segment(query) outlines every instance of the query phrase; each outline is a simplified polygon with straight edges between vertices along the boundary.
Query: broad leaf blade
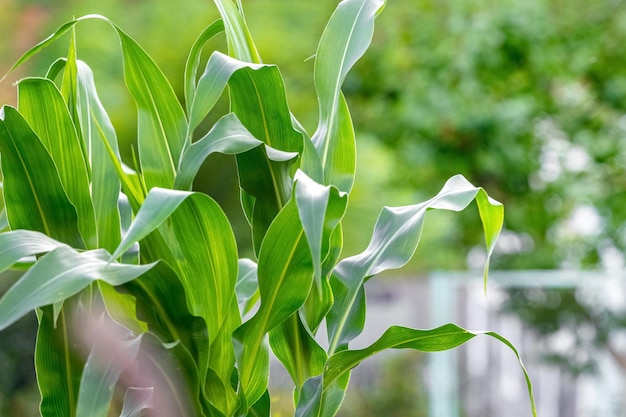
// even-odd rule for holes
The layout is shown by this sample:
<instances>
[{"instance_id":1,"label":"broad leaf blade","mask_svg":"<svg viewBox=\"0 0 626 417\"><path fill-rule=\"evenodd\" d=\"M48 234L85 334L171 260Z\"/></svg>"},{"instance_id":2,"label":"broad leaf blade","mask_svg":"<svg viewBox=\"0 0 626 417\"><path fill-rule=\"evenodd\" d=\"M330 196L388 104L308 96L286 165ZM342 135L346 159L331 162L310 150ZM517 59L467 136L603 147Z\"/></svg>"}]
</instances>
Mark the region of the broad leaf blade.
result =
<instances>
[{"instance_id":1,"label":"broad leaf blade","mask_svg":"<svg viewBox=\"0 0 626 417\"><path fill-rule=\"evenodd\" d=\"M97 236L94 210L90 192L90 181L87 163L72 119L67 106L61 94L53 82L47 79L29 78L21 81L18 85L19 110L41 140L50 154L57 168L64 189L69 199L76 208L82 237L90 249L97 247Z\"/></svg>"},{"instance_id":2,"label":"broad leaf blade","mask_svg":"<svg viewBox=\"0 0 626 417\"><path fill-rule=\"evenodd\" d=\"M304 147L304 139L302 134L294 129L286 98L283 80L276 66L264 66L257 69L248 67L234 73L229 82L231 97L231 109L239 118L245 127L257 138L273 149L300 154ZM272 221L289 199L292 188L292 181L290 177L290 162L274 162L269 149L255 148L245 153L236 155L241 188L255 200L252 211L253 243L257 253L267 230Z\"/></svg>"},{"instance_id":3,"label":"broad leaf blade","mask_svg":"<svg viewBox=\"0 0 626 417\"><path fill-rule=\"evenodd\" d=\"M0 156L2 169L5 206L9 225L13 229L26 229L40 232L77 248L85 247L80 235L77 212L70 201L62 185L58 172L50 155L40 140L20 114L14 108L6 106L0 109Z\"/></svg>"},{"instance_id":4,"label":"broad leaf blade","mask_svg":"<svg viewBox=\"0 0 626 417\"><path fill-rule=\"evenodd\" d=\"M269 356L265 340L266 333L286 320L301 307L306 300L313 281L313 268L310 253L304 232L299 217L295 202L293 198L282 210L271 225L260 251L258 269L258 279L261 302L259 309L253 317L236 330L233 336L239 372L240 393L247 405L253 404L266 391L268 380Z\"/></svg>"},{"instance_id":5,"label":"broad leaf blade","mask_svg":"<svg viewBox=\"0 0 626 417\"><path fill-rule=\"evenodd\" d=\"M45 307L38 313L39 323L35 352L35 367L38 385L41 395L40 411L42 417L56 417L60 416L77 417L76 408L81 377L83 369L83 362L79 359L75 348L71 342L71 322L66 311L62 310L57 320L51 307Z\"/></svg>"},{"instance_id":6,"label":"broad leaf blade","mask_svg":"<svg viewBox=\"0 0 626 417\"><path fill-rule=\"evenodd\" d=\"M171 86L161 71L143 49L130 37L116 26L114 26L122 43L122 47L124 59L124 74L127 86L138 107L138 139L139 155L143 176L148 190L155 186L162 187L172 187L181 154L186 140L187 122L181 106Z\"/></svg>"}]
</instances>

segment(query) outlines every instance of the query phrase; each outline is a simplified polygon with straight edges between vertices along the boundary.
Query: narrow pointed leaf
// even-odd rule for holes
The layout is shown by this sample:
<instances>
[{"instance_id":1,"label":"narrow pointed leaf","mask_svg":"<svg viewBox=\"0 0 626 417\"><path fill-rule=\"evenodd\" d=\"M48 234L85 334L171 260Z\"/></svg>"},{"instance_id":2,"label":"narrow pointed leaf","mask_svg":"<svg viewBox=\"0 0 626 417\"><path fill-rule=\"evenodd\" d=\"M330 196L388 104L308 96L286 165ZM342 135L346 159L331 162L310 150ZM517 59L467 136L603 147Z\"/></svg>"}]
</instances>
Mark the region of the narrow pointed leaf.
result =
<instances>
[{"instance_id":1,"label":"narrow pointed leaf","mask_svg":"<svg viewBox=\"0 0 626 417\"><path fill-rule=\"evenodd\" d=\"M201 57L201 53L207 43L215 36L225 30L222 19L218 19L205 28L193 44L186 63L184 76L185 96L186 109L188 115L192 115L192 104L195 98L197 85L197 72ZM194 123L190 121L190 130L195 129Z\"/></svg>"},{"instance_id":2,"label":"narrow pointed leaf","mask_svg":"<svg viewBox=\"0 0 626 417\"><path fill-rule=\"evenodd\" d=\"M171 86L161 71L143 49L131 38L116 26L114 26L122 43L124 59L124 76L129 90L136 102L138 109L138 137L139 155L142 171L147 189L157 186L162 187L172 187L181 154L186 138L187 122L181 106Z\"/></svg>"},{"instance_id":3,"label":"narrow pointed leaf","mask_svg":"<svg viewBox=\"0 0 626 417\"><path fill-rule=\"evenodd\" d=\"M355 155L354 148L354 136L347 106L341 91L341 86L348 72L360 57L364 54L372 39L374 27L374 19L384 5L384 0L345 0L340 3L327 24L318 47L315 64L315 86L319 102L319 120L317 129L312 139L320 155L325 175L325 184L335 184L341 191L350 191L354 180Z\"/></svg>"},{"instance_id":4,"label":"narrow pointed leaf","mask_svg":"<svg viewBox=\"0 0 626 417\"><path fill-rule=\"evenodd\" d=\"M241 10L236 7L232 0L214 0L224 22L229 52L230 55L240 60L253 63L260 63L261 61L247 26Z\"/></svg>"},{"instance_id":5,"label":"narrow pointed leaf","mask_svg":"<svg viewBox=\"0 0 626 417\"><path fill-rule=\"evenodd\" d=\"M109 154L109 147L120 161L119 150L115 130L99 98L91 69L83 61L77 61L77 94L76 103L81 134L85 142L91 174L91 191L98 233L98 246L112 252L121 240L120 217L118 206L118 202L121 186L114 161Z\"/></svg>"}]
</instances>

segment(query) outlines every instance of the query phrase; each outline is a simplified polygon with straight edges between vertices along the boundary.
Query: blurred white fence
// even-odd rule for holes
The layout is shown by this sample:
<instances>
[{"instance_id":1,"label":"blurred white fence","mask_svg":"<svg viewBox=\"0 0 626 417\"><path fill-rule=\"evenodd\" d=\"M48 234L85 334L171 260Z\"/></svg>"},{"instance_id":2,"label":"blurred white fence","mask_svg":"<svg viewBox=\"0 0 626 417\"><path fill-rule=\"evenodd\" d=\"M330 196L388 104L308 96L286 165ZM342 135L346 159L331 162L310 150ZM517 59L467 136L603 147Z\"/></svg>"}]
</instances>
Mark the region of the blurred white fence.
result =
<instances>
[{"instance_id":1,"label":"blurred white fence","mask_svg":"<svg viewBox=\"0 0 626 417\"><path fill-rule=\"evenodd\" d=\"M575 379L569 374L540 360L542 343L513 316L498 314L507 287L574 287L583 289L588 299L603 303L609 295L623 294L626 280L622 274L610 274L598 272L524 271L520 272L491 272L486 296L483 290L482 273L434 273L426 280L373 280L367 283L368 309L365 332L350 347L355 348L365 346L377 339L389 325L397 324L417 328L430 328L451 322L472 330L488 330L497 332L509 340L517 347L533 382L538 415L542 417L626 417L626 377L608 355L597 358L600 365L598 374ZM428 365L423 378L428 391L429 417L529 417L531 414L525 380L514 353L503 344L488 336L479 336L460 348L445 352L428 354Z\"/></svg>"}]
</instances>

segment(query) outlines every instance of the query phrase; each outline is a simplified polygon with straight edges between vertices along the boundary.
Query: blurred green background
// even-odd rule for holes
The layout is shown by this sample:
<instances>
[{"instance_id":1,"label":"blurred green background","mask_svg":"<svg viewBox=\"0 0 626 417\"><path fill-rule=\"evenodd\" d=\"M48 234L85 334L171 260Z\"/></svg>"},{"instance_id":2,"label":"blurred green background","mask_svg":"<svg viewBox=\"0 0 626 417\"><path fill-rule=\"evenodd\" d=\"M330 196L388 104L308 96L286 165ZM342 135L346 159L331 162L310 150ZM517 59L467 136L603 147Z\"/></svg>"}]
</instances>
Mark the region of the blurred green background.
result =
<instances>
[{"instance_id":1,"label":"blurred green background","mask_svg":"<svg viewBox=\"0 0 626 417\"><path fill-rule=\"evenodd\" d=\"M345 224L346 255L356 253L366 247L375 218L382 205L416 204L436 193L448 177L460 172L505 205L505 228L491 266L495 269L623 269L626 238L626 2L619 0L390 0L378 21L372 46L345 81L344 90L353 115L358 144L358 175ZM187 0L182 2L65 0L61 1L0 0L0 74L4 74L22 53L72 17L95 12L109 17L136 39L158 63L182 98L182 74L188 49L201 30L218 16L210 0ZM291 111L312 133L318 118L312 79L313 61L317 41L337 0L243 0L247 20L265 63L277 63L285 80ZM122 81L119 46L112 30L102 22L88 22L78 26L78 55L93 67L104 103L116 127L124 158L129 159L135 131L134 105ZM433 270L474 268L484 256L482 234L476 209L460 214L430 213L417 256L401 274L420 276ZM213 157L206 163L195 186L216 198L231 216L243 256L250 254L247 226L239 209L235 170L231 158ZM590 312L567 290L550 310L533 305L524 291L516 291L510 308L526 310L521 317L537 328L555 329L573 317L585 321ZM9 76L0 86L0 103L15 104L14 81L25 75L44 75L48 65L65 50L58 42ZM594 336L600 349L606 347L608 332L625 326L626 319L612 316ZM7 398L16 398L19 382L0 384ZM3 359L0 363L0 380L10 373ZM222 38L212 46L224 49ZM1 337L0 348L6 345L7 337Z\"/></svg>"}]
</instances>

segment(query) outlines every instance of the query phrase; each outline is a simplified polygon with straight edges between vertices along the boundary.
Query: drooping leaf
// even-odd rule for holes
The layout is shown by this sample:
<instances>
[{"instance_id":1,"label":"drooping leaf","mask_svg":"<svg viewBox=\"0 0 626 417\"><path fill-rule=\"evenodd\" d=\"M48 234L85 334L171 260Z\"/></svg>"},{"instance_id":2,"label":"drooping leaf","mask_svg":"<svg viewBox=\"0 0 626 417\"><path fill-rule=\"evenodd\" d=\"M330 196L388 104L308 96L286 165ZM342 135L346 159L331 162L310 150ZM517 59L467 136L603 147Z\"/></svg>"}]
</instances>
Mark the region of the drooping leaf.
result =
<instances>
[{"instance_id":1,"label":"drooping leaf","mask_svg":"<svg viewBox=\"0 0 626 417\"><path fill-rule=\"evenodd\" d=\"M95 280L102 280L112 285L120 285L134 279L150 270L155 265L128 265L109 262L109 257L106 251L99 250L84 252L78 252L66 246L60 246L44 256L7 291L0 300L0 330L4 329L29 312L37 308L63 301L79 292Z\"/></svg>"},{"instance_id":2,"label":"drooping leaf","mask_svg":"<svg viewBox=\"0 0 626 417\"><path fill-rule=\"evenodd\" d=\"M83 248L84 244L79 227L77 211L65 192L56 167L46 148L21 115L13 107L5 106L0 109L0 156L2 171L5 206L9 225L13 229L26 229L41 232L55 239L78 248Z\"/></svg>"},{"instance_id":3,"label":"drooping leaf","mask_svg":"<svg viewBox=\"0 0 626 417\"><path fill-rule=\"evenodd\" d=\"M537 416L532 391L532 386L527 372L522 362L518 352L508 340L494 332L471 332L452 324L447 324L431 330L418 330L397 326L392 326L375 342L366 348L358 350L344 350L329 357L324 370L323 385L328 386L357 365L365 359L377 353L390 348L397 349L412 349L427 352L436 352L451 349L463 344L478 335L483 334L493 337L505 344L513 351L519 362L525 377L530 398L533 415Z\"/></svg>"},{"instance_id":4,"label":"drooping leaf","mask_svg":"<svg viewBox=\"0 0 626 417\"><path fill-rule=\"evenodd\" d=\"M252 136L252 134L242 125L234 114L231 113L218 120L208 133L203 137L189 146L184 152L175 181L174 188L184 190L189 190L201 165L208 156L212 153L217 152L225 154L236 154L244 152L263 144L262 142Z\"/></svg>"},{"instance_id":5,"label":"drooping leaf","mask_svg":"<svg viewBox=\"0 0 626 417\"><path fill-rule=\"evenodd\" d=\"M302 171L298 171L295 176L296 183L295 190L295 197L299 214L307 240L313 261L315 281L318 291L322 292L322 279L327 279L322 274L322 265L331 246L329 241L331 234L343 216L347 205L347 195L330 186L322 186L311 179Z\"/></svg>"},{"instance_id":6,"label":"drooping leaf","mask_svg":"<svg viewBox=\"0 0 626 417\"><path fill-rule=\"evenodd\" d=\"M472 200L476 200L479 207L485 232L488 236L488 253L492 252L495 241L502 227L503 215L502 205L489 197L482 188L475 187L459 174L451 178L437 195L426 202L411 206L393 208L385 207L381 212L376 223L371 241L365 251L360 254L342 260L334 270L331 280L335 302L328 316L328 323L330 346L330 353L345 348L350 341L363 330L365 302L362 294L364 282L370 277L388 269L398 268L406 264L413 255L420 241L425 213L429 209L441 209L457 211L463 210ZM486 265L485 270L485 280L488 268Z\"/></svg>"},{"instance_id":7,"label":"drooping leaf","mask_svg":"<svg viewBox=\"0 0 626 417\"><path fill-rule=\"evenodd\" d=\"M27 230L16 230L0 233L0 272L3 272L22 259L26 257L43 254L65 245L39 232Z\"/></svg>"}]
</instances>

